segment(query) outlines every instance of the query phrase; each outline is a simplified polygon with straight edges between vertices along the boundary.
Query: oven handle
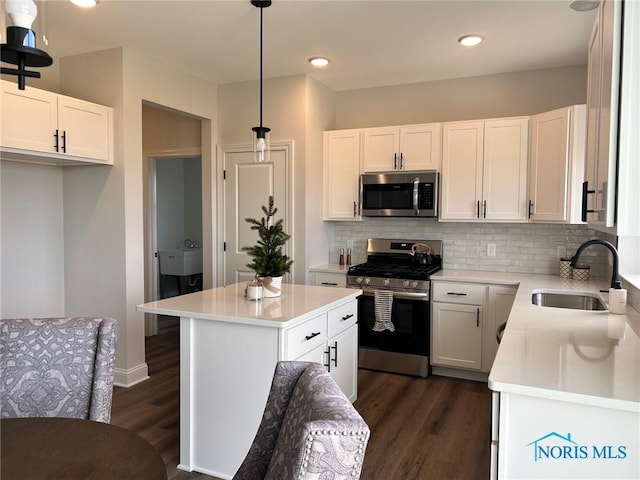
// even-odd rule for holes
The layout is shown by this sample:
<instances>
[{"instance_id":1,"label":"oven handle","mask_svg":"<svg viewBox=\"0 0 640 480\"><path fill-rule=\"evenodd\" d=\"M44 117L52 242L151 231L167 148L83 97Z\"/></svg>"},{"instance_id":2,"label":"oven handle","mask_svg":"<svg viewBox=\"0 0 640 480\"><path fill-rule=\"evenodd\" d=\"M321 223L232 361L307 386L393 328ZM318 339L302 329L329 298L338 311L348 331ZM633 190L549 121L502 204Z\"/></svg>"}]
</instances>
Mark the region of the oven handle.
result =
<instances>
[{"instance_id":1,"label":"oven handle","mask_svg":"<svg viewBox=\"0 0 640 480\"><path fill-rule=\"evenodd\" d=\"M414 300L423 301L429 301L429 292L393 292L393 298ZM374 290L363 290L363 296L374 297Z\"/></svg>"}]
</instances>

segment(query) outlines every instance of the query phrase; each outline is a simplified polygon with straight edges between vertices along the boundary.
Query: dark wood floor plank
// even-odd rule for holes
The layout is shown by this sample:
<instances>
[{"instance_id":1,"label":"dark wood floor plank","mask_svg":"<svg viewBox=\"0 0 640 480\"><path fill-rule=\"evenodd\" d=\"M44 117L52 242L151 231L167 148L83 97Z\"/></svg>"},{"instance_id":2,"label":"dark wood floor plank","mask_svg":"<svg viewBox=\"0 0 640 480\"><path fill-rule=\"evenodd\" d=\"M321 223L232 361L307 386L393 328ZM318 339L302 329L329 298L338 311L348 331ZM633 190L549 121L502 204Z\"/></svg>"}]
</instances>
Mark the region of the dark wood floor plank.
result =
<instances>
[{"instance_id":1,"label":"dark wood floor plank","mask_svg":"<svg viewBox=\"0 0 640 480\"><path fill-rule=\"evenodd\" d=\"M361 478L371 480L484 480L489 478L490 394L486 383L435 376L425 379L366 370L358 370L358 399L354 404L372 430L372 434L366 453ZM149 366L150 379L127 389L114 387L112 423L133 430L152 444L161 455L167 467L168 480L217 480L207 475L180 471L176 468L179 459L179 324L175 319L160 319L158 335L146 338L146 359Z\"/></svg>"}]
</instances>

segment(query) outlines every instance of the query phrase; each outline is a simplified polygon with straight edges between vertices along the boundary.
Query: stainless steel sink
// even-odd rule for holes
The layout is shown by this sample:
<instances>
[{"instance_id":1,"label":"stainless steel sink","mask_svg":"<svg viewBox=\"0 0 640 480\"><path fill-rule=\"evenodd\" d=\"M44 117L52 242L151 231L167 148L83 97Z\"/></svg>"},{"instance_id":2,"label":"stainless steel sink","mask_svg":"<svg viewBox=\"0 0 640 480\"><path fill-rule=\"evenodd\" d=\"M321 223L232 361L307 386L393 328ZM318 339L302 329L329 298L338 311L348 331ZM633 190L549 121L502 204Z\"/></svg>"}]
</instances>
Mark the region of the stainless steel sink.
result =
<instances>
[{"instance_id":1,"label":"stainless steel sink","mask_svg":"<svg viewBox=\"0 0 640 480\"><path fill-rule=\"evenodd\" d=\"M540 306L597 311L609 310L607 306L597 295L588 293L568 292L534 291L532 295L532 304Z\"/></svg>"}]
</instances>

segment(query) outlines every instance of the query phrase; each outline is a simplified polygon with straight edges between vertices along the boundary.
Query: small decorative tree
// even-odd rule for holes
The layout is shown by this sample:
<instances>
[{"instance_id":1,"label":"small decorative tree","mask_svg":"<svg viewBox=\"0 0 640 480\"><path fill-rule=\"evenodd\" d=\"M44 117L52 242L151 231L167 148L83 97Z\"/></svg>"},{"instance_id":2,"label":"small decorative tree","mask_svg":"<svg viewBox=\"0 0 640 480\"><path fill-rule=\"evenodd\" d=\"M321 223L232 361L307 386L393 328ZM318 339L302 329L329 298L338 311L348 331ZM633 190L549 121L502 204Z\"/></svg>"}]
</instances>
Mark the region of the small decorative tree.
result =
<instances>
[{"instance_id":1,"label":"small decorative tree","mask_svg":"<svg viewBox=\"0 0 640 480\"><path fill-rule=\"evenodd\" d=\"M276 214L278 210L274 206L274 201L273 196L269 196L268 203L268 207L262 206L262 210L265 216L259 220L252 218L246 218L245 221L251 225L250 229L258 231L259 239L256 245L249 247L244 247L241 249L253 258L252 262L245 266L256 272L256 275L262 277L279 277L290 271L293 260L283 253L282 248L291 237L283 229L283 220L280 219L274 222Z\"/></svg>"}]
</instances>

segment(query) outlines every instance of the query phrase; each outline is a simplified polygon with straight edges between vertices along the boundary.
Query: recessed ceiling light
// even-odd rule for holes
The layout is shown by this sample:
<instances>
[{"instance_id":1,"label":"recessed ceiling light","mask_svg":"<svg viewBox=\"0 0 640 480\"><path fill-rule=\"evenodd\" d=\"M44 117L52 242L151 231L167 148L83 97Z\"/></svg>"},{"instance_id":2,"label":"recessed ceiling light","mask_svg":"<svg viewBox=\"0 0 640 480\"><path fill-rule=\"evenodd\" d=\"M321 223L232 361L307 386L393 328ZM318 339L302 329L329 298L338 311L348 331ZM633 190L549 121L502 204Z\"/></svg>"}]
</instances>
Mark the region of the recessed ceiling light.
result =
<instances>
[{"instance_id":1,"label":"recessed ceiling light","mask_svg":"<svg viewBox=\"0 0 640 480\"><path fill-rule=\"evenodd\" d=\"M575 0L570 4L570 8L576 11L582 12L589 11L593 10L597 8L599 4L599 0Z\"/></svg>"},{"instance_id":2,"label":"recessed ceiling light","mask_svg":"<svg viewBox=\"0 0 640 480\"><path fill-rule=\"evenodd\" d=\"M87 8L95 7L98 2L98 0L70 0L73 4L80 7Z\"/></svg>"},{"instance_id":3,"label":"recessed ceiling light","mask_svg":"<svg viewBox=\"0 0 640 480\"><path fill-rule=\"evenodd\" d=\"M318 67L323 67L329 64L329 60L327 58L321 57L313 57L308 60L313 66Z\"/></svg>"},{"instance_id":4,"label":"recessed ceiling light","mask_svg":"<svg viewBox=\"0 0 640 480\"><path fill-rule=\"evenodd\" d=\"M461 45L466 46L474 46L480 44L483 40L483 36L476 34L468 34L470 35L465 35L459 38L458 37L458 41Z\"/></svg>"}]
</instances>

